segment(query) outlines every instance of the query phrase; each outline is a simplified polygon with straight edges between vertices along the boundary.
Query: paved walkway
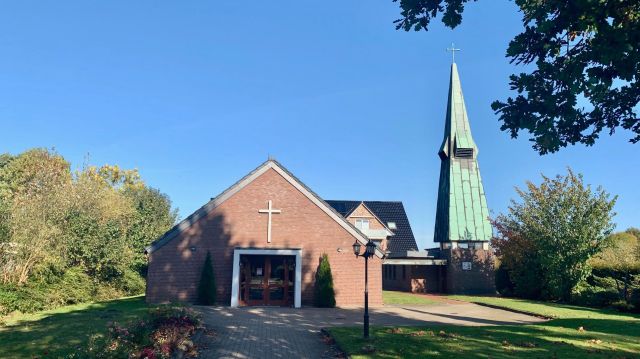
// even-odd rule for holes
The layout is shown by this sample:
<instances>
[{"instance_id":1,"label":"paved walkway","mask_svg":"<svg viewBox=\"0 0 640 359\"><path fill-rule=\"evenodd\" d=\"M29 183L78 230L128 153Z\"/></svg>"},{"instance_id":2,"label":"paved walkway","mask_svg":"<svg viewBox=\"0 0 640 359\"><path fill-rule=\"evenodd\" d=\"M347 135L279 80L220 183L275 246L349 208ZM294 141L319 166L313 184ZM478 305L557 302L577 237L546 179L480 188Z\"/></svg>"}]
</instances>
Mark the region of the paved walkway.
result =
<instances>
[{"instance_id":1,"label":"paved walkway","mask_svg":"<svg viewBox=\"0 0 640 359\"><path fill-rule=\"evenodd\" d=\"M212 336L203 336L204 346L201 358L330 358L335 356L333 349L322 341L320 329L324 327L337 326L362 326L362 308L338 308L334 309L308 308L299 309L271 307L233 308L225 307L199 307L208 328L217 332ZM448 324L473 326L486 325L524 324L544 321L539 318L469 303L448 301L441 304L422 306L387 306L371 310L371 325L393 326L404 325L435 325Z\"/></svg>"}]
</instances>

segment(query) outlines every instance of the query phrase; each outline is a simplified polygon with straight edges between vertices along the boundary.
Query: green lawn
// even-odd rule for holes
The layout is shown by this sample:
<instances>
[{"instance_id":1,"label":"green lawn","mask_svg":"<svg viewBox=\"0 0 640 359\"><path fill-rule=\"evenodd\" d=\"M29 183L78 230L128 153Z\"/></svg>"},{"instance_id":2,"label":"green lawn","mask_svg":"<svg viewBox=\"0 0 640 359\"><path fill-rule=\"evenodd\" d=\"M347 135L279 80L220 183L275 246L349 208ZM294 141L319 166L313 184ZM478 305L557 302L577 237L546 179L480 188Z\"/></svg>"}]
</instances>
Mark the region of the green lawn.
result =
<instances>
[{"instance_id":1,"label":"green lawn","mask_svg":"<svg viewBox=\"0 0 640 359\"><path fill-rule=\"evenodd\" d=\"M447 298L499 307L551 318L562 319L579 318L598 319L627 318L629 317L615 310L607 310L576 306L511 298L474 296L452 295Z\"/></svg>"},{"instance_id":2,"label":"green lawn","mask_svg":"<svg viewBox=\"0 0 640 359\"><path fill-rule=\"evenodd\" d=\"M90 335L97 333L104 333L108 322L114 321L123 322L145 315L148 311L142 295L104 302L74 305L32 314L10 317L0 328L0 358L58 357L73 352L75 348L87 342Z\"/></svg>"},{"instance_id":3,"label":"green lawn","mask_svg":"<svg viewBox=\"0 0 640 359\"><path fill-rule=\"evenodd\" d=\"M523 357L546 358L640 358L640 316L626 315L610 311L529 301L499 298L456 296L450 298L494 305L545 316L556 318L547 322L533 325L490 326L478 327L443 326L407 327L396 329L380 327L373 328L372 339L366 342L361 339L361 328L330 328L331 333L340 347L355 358L420 358L432 355L441 358L506 358ZM365 346L370 344L374 348L374 352L366 354Z\"/></svg>"},{"instance_id":4,"label":"green lawn","mask_svg":"<svg viewBox=\"0 0 640 359\"><path fill-rule=\"evenodd\" d=\"M435 304L439 302L430 299L424 296L404 292L392 291L383 291L383 300L384 304L389 305L426 305Z\"/></svg>"}]
</instances>

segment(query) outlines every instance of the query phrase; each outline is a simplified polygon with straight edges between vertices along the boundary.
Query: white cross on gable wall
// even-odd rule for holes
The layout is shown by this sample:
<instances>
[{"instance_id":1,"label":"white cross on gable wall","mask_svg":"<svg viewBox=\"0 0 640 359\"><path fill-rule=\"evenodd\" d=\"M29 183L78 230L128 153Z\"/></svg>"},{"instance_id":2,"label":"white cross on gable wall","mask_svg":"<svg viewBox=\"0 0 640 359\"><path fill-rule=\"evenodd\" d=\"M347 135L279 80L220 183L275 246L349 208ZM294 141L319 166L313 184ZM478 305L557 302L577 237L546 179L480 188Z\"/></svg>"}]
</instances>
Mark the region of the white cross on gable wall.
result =
<instances>
[{"instance_id":1,"label":"white cross on gable wall","mask_svg":"<svg viewBox=\"0 0 640 359\"><path fill-rule=\"evenodd\" d=\"M272 214L280 214L282 210L278 209L273 209L272 206L272 201L268 199L268 208L266 209L259 209L258 212L260 213L264 213L268 214L268 223L267 242L271 244L272 220Z\"/></svg>"}]
</instances>

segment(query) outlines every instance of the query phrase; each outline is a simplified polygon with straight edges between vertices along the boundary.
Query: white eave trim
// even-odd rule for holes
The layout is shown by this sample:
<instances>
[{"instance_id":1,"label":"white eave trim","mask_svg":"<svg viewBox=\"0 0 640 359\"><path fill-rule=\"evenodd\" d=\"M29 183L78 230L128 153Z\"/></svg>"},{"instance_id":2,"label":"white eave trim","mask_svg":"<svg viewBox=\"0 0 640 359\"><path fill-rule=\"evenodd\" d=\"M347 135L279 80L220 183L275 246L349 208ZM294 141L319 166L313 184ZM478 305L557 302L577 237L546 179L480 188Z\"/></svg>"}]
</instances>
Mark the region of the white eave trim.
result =
<instances>
[{"instance_id":1,"label":"white eave trim","mask_svg":"<svg viewBox=\"0 0 640 359\"><path fill-rule=\"evenodd\" d=\"M206 215L253 181L270 169L273 169L334 220L359 241L363 245L368 242L368 238L325 202L312 192L304 185L274 160L269 160L240 180L196 211L169 231L162 237L149 246L145 248L146 253L151 253L161 247L187 229L201 218ZM380 258L384 258L384 253L380 250L376 248L376 255Z\"/></svg>"},{"instance_id":2,"label":"white eave trim","mask_svg":"<svg viewBox=\"0 0 640 359\"><path fill-rule=\"evenodd\" d=\"M398 259L386 259L383 261L383 265L406 265L429 266L442 266L447 265L447 259L428 259L424 258L420 259L404 259L400 258Z\"/></svg>"}]
</instances>

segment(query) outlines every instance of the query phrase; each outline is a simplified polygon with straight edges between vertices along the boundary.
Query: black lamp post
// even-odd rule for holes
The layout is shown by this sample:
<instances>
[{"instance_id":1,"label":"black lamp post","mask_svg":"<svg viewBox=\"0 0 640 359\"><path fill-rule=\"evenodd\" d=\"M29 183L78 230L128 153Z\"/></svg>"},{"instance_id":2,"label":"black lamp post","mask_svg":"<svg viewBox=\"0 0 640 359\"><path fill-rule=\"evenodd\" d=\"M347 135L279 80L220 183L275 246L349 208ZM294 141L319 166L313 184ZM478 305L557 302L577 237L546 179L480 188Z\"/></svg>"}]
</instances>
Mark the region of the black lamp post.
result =
<instances>
[{"instance_id":1,"label":"black lamp post","mask_svg":"<svg viewBox=\"0 0 640 359\"><path fill-rule=\"evenodd\" d=\"M362 254L360 254L361 244L356 240L353 245L354 254L358 257L360 256L364 257L365 261L365 274L364 311L364 339L369 338L369 324L368 301L368 258L372 257L375 253L376 245L373 241L369 240L365 246L365 252Z\"/></svg>"}]
</instances>

